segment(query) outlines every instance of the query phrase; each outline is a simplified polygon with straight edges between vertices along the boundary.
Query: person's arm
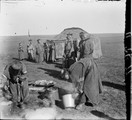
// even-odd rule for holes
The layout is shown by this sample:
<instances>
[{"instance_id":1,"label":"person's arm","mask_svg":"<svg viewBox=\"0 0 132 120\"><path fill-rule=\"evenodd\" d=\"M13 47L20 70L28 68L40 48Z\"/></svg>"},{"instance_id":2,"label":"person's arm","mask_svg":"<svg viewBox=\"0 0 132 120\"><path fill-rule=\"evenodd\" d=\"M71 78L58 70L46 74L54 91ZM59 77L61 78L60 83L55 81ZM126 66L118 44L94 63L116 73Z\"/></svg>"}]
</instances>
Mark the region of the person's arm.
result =
<instances>
[{"instance_id":1,"label":"person's arm","mask_svg":"<svg viewBox=\"0 0 132 120\"><path fill-rule=\"evenodd\" d=\"M92 54L94 50L94 46L92 41L90 41L90 54Z\"/></svg>"},{"instance_id":2,"label":"person's arm","mask_svg":"<svg viewBox=\"0 0 132 120\"><path fill-rule=\"evenodd\" d=\"M80 40L78 47L78 51L77 60L80 60L81 54L81 42Z\"/></svg>"},{"instance_id":3,"label":"person's arm","mask_svg":"<svg viewBox=\"0 0 132 120\"><path fill-rule=\"evenodd\" d=\"M2 78L1 83L2 81L2 86L3 86L5 90L7 90L9 85L9 77L10 79L9 70L9 66L7 65L4 70L3 75L2 73Z\"/></svg>"},{"instance_id":4,"label":"person's arm","mask_svg":"<svg viewBox=\"0 0 132 120\"><path fill-rule=\"evenodd\" d=\"M83 71L83 65L81 63L78 63L75 65L74 68L71 70L71 72L70 72L70 78L73 84L74 84L74 87L75 87L75 93L77 89L78 92L80 88L79 87L80 82L83 81L81 80L83 78L83 74L82 71ZM80 81L81 80L81 81Z\"/></svg>"},{"instance_id":5,"label":"person's arm","mask_svg":"<svg viewBox=\"0 0 132 120\"><path fill-rule=\"evenodd\" d=\"M27 71L26 67L24 63L22 63L22 67L21 74L19 77L20 81L22 81L26 80L27 76Z\"/></svg>"},{"instance_id":6,"label":"person's arm","mask_svg":"<svg viewBox=\"0 0 132 120\"><path fill-rule=\"evenodd\" d=\"M66 58L66 43L65 41L64 47L64 51L63 54L64 52L63 57Z\"/></svg>"}]
</instances>

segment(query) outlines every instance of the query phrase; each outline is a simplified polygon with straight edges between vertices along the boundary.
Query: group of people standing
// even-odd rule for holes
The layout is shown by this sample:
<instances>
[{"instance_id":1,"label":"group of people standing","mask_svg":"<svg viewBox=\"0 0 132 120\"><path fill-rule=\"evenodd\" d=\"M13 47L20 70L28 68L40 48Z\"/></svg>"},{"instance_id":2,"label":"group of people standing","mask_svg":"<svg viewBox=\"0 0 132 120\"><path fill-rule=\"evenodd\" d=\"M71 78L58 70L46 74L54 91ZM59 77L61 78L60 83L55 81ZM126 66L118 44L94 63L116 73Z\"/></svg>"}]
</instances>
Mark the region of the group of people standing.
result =
<instances>
[{"instance_id":1,"label":"group of people standing","mask_svg":"<svg viewBox=\"0 0 132 120\"><path fill-rule=\"evenodd\" d=\"M66 68L66 72L67 76L64 77L68 80L68 81L72 83L72 88L68 87L74 99L78 99L78 103L76 105L76 109L81 109L83 105L90 104L93 106L98 105L99 101L99 94L103 91L102 87L102 83L101 81L98 67L93 57L94 48L93 39L92 40L90 34L81 32L80 35L81 40L78 45L76 41L72 42L72 34L67 34L67 39L65 43L64 56L64 68ZM28 100L29 93L28 82L27 75L26 77L27 72L25 64L20 61L14 61L6 66L4 70L3 77L5 79L5 83L3 87L5 92L5 96L7 98L12 100L14 104L22 108L24 103L25 105ZM40 39L37 40L37 45L34 47L32 43L32 40L29 40L29 43L27 47L28 57L31 60L35 60L36 57L38 62L42 62L43 60L47 60L47 57L44 57L44 55L49 56L46 54L44 54L46 49L48 48L44 49L44 45L41 44ZM19 52L22 52L23 49L21 44L19 44ZM20 59L22 58L21 53L20 54ZM55 48L50 49L55 51Z\"/></svg>"},{"instance_id":2,"label":"group of people standing","mask_svg":"<svg viewBox=\"0 0 132 120\"><path fill-rule=\"evenodd\" d=\"M79 34L81 40L79 42L77 39L73 39L72 36L73 35L69 33L68 35L67 33L67 38L65 43L64 52L64 68L66 68L66 69L70 67L73 63L79 60L84 57L88 56L92 56L93 51L94 47L93 45L93 41L90 36L90 34L82 32L81 31L80 36ZM90 39L88 40L90 41L86 41L86 38Z\"/></svg>"},{"instance_id":3,"label":"group of people standing","mask_svg":"<svg viewBox=\"0 0 132 120\"><path fill-rule=\"evenodd\" d=\"M49 44L45 42L42 44L40 39L37 39L37 44L35 45L33 45L33 43L31 39L30 38L29 43L27 46L27 59L30 61L39 63L43 63L44 61L47 62L51 61L54 62L55 60L55 45L54 43L50 44ZM24 58L24 49L21 42L20 44L19 42L18 55L19 60L23 60Z\"/></svg>"}]
</instances>

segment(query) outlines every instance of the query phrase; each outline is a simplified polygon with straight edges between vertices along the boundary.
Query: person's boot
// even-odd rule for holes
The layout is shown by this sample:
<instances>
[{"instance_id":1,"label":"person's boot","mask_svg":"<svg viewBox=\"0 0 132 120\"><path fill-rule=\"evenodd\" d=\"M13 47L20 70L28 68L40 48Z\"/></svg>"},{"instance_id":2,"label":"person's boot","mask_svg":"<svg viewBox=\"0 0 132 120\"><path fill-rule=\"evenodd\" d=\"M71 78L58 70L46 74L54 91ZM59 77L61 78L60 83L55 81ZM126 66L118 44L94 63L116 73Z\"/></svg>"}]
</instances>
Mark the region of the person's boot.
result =
<instances>
[{"instance_id":1,"label":"person's boot","mask_svg":"<svg viewBox=\"0 0 132 120\"><path fill-rule=\"evenodd\" d=\"M76 107L77 110L82 110L82 109L85 104L84 103L82 103L78 105Z\"/></svg>"}]
</instances>

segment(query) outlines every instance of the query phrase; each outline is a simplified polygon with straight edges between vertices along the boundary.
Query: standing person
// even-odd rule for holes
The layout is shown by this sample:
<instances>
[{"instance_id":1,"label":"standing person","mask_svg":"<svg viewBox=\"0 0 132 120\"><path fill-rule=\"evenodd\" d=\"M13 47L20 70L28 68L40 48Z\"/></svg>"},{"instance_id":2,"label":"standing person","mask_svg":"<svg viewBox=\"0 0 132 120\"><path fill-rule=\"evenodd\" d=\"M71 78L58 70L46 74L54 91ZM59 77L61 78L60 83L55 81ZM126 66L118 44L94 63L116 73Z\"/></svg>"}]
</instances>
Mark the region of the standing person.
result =
<instances>
[{"instance_id":1,"label":"standing person","mask_svg":"<svg viewBox=\"0 0 132 120\"><path fill-rule=\"evenodd\" d=\"M26 67L24 63L19 61L14 61L10 63L5 67L3 75L5 80L5 85L4 83L3 92L5 93L3 93L5 97L8 96L10 96L11 101L12 99L13 104L21 108L23 108L24 103L26 103L28 99L29 94L28 81L26 76L27 72ZM9 97L8 98L9 100Z\"/></svg>"},{"instance_id":2,"label":"standing person","mask_svg":"<svg viewBox=\"0 0 132 120\"><path fill-rule=\"evenodd\" d=\"M75 61L77 61L77 57L78 47L78 42L76 38L73 42L74 53L73 51L74 54L73 55Z\"/></svg>"},{"instance_id":3,"label":"standing person","mask_svg":"<svg viewBox=\"0 0 132 120\"><path fill-rule=\"evenodd\" d=\"M21 41L19 44L18 52L18 56L19 60L23 60L24 58L24 51Z\"/></svg>"},{"instance_id":4,"label":"standing person","mask_svg":"<svg viewBox=\"0 0 132 120\"><path fill-rule=\"evenodd\" d=\"M37 61L38 63L42 63L43 61L43 55L44 49L42 44L41 43L40 39L38 39L37 42L36 49L36 53Z\"/></svg>"},{"instance_id":5,"label":"standing person","mask_svg":"<svg viewBox=\"0 0 132 120\"><path fill-rule=\"evenodd\" d=\"M79 59L87 57L91 57L93 53L94 49L94 47L92 39L90 38L90 34L82 32L80 34L81 41L79 43L79 53L80 51Z\"/></svg>"},{"instance_id":6,"label":"standing person","mask_svg":"<svg viewBox=\"0 0 132 120\"><path fill-rule=\"evenodd\" d=\"M50 56L50 47L49 43L46 43L46 62L49 62Z\"/></svg>"},{"instance_id":7,"label":"standing person","mask_svg":"<svg viewBox=\"0 0 132 120\"><path fill-rule=\"evenodd\" d=\"M30 38L29 43L27 46L28 59L28 60L33 61L35 61L35 49L32 43L32 40Z\"/></svg>"},{"instance_id":8,"label":"standing person","mask_svg":"<svg viewBox=\"0 0 132 120\"><path fill-rule=\"evenodd\" d=\"M46 61L46 51L47 47L45 41L43 44L44 49L43 56L43 61L47 62Z\"/></svg>"},{"instance_id":9,"label":"standing person","mask_svg":"<svg viewBox=\"0 0 132 120\"><path fill-rule=\"evenodd\" d=\"M72 34L67 34L67 39L65 43L64 52L64 59L65 57L64 64L65 68L69 68L70 66L73 62L74 61L70 61L71 56L72 58L71 54L73 51L73 46L72 41L73 43L72 38Z\"/></svg>"},{"instance_id":10,"label":"standing person","mask_svg":"<svg viewBox=\"0 0 132 120\"><path fill-rule=\"evenodd\" d=\"M51 47L51 58L52 62L55 62L55 44L56 43L52 42Z\"/></svg>"},{"instance_id":11,"label":"standing person","mask_svg":"<svg viewBox=\"0 0 132 120\"><path fill-rule=\"evenodd\" d=\"M53 61L52 60L52 45L50 41L49 48L49 62Z\"/></svg>"}]
</instances>

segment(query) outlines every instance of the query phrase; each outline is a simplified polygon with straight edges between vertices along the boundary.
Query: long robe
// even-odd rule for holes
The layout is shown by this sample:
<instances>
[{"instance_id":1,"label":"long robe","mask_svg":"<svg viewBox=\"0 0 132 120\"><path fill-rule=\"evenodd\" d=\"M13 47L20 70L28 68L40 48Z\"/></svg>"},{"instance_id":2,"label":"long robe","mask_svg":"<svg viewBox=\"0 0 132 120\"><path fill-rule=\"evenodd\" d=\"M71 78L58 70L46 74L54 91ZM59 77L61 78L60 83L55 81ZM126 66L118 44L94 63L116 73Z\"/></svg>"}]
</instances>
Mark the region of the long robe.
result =
<instances>
[{"instance_id":1,"label":"long robe","mask_svg":"<svg viewBox=\"0 0 132 120\"><path fill-rule=\"evenodd\" d=\"M65 57L64 64L65 68L69 68L75 61L74 56L74 50L72 41L66 41L65 46L64 53Z\"/></svg>"},{"instance_id":2,"label":"long robe","mask_svg":"<svg viewBox=\"0 0 132 120\"><path fill-rule=\"evenodd\" d=\"M28 57L29 60L35 60L35 49L33 45L31 44L30 43L27 47Z\"/></svg>"},{"instance_id":3,"label":"long robe","mask_svg":"<svg viewBox=\"0 0 132 120\"><path fill-rule=\"evenodd\" d=\"M43 55L44 49L42 44L40 43L39 42L36 46L36 53L37 61L38 63L42 63L43 61Z\"/></svg>"},{"instance_id":4,"label":"long robe","mask_svg":"<svg viewBox=\"0 0 132 120\"><path fill-rule=\"evenodd\" d=\"M19 60L23 60L24 58L24 51L22 46L19 46L18 51L18 56Z\"/></svg>"},{"instance_id":5,"label":"long robe","mask_svg":"<svg viewBox=\"0 0 132 120\"><path fill-rule=\"evenodd\" d=\"M98 104L99 100L98 102L99 94L102 93L102 85L100 77L99 72L97 65L93 59L91 58L84 58L79 61L73 64L69 69L70 78L75 87L79 90L77 91L83 91L81 96L80 101L81 103L85 103L87 100L88 97L88 101L92 103L93 105Z\"/></svg>"}]
</instances>

